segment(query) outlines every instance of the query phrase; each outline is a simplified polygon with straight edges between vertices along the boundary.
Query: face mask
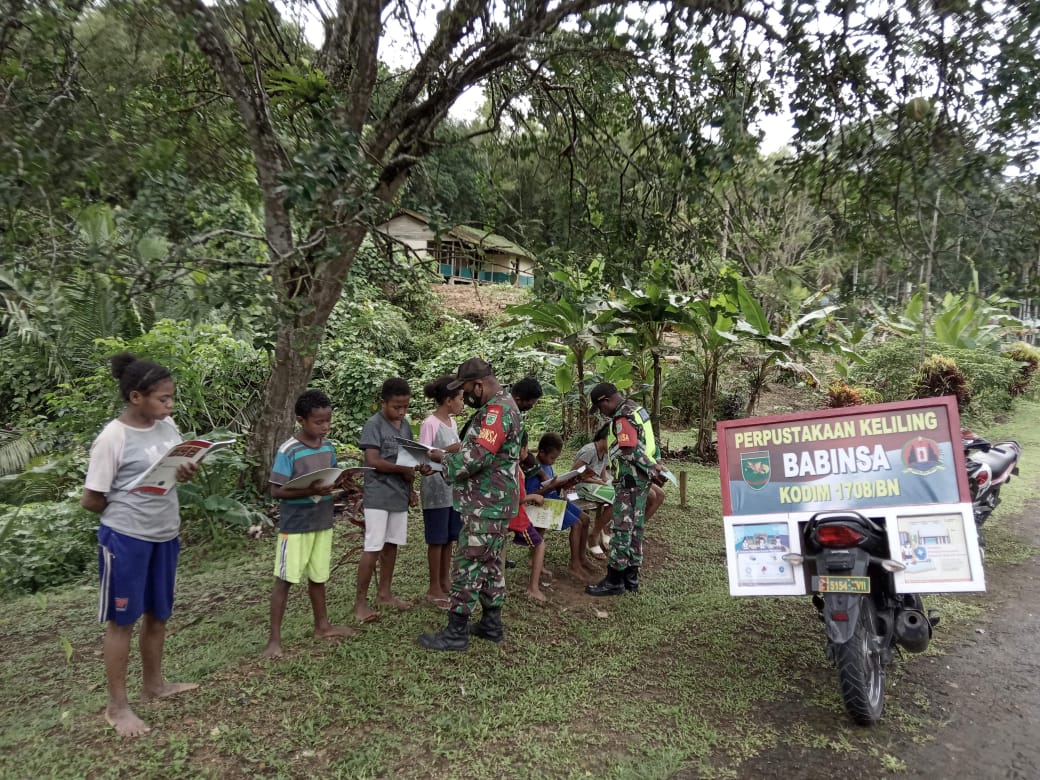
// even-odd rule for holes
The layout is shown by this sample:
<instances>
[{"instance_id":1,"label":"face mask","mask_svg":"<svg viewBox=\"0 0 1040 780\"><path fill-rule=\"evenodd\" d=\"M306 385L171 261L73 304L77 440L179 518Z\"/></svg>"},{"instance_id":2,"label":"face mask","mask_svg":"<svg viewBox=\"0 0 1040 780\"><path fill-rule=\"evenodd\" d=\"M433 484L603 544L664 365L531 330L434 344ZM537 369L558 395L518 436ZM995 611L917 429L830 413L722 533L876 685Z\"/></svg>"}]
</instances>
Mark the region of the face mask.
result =
<instances>
[{"instance_id":1,"label":"face mask","mask_svg":"<svg viewBox=\"0 0 1040 780\"><path fill-rule=\"evenodd\" d=\"M464 391L463 398L465 404L470 407L476 409L480 408L483 404L481 398L471 391Z\"/></svg>"}]
</instances>

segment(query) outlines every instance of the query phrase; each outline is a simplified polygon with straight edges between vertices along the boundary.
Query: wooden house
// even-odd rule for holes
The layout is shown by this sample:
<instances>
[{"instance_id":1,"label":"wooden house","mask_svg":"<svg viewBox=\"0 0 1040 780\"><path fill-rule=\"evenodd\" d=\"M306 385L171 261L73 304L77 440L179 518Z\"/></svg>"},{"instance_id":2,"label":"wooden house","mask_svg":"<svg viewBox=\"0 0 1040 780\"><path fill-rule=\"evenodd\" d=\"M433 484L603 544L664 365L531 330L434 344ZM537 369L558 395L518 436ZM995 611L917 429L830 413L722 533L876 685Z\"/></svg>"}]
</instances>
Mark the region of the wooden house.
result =
<instances>
[{"instance_id":1,"label":"wooden house","mask_svg":"<svg viewBox=\"0 0 1040 780\"><path fill-rule=\"evenodd\" d=\"M535 257L524 248L504 237L486 230L464 225L434 229L431 225L431 218L418 212L402 209L374 230L373 236L377 246L389 256L405 254L414 262L430 262L439 275L449 284L498 283L523 287L533 285Z\"/></svg>"}]
</instances>

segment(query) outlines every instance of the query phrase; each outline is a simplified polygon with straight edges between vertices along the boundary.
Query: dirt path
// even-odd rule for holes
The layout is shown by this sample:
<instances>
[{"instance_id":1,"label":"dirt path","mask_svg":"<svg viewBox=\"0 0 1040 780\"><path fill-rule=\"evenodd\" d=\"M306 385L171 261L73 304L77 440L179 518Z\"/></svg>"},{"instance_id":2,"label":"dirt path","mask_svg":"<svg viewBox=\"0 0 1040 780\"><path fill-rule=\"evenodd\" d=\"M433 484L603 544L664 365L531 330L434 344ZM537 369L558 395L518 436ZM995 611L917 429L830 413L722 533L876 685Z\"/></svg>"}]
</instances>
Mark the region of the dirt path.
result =
<instances>
[{"instance_id":1,"label":"dirt path","mask_svg":"<svg viewBox=\"0 0 1040 780\"><path fill-rule=\"evenodd\" d=\"M907 735L884 721L873 729L858 729L864 753L842 758L829 751L782 745L761 754L740 767L741 778L807 778L851 774L861 779L895 777L1032 780L1040 776L1040 557L1024 563L994 567L987 572L987 592L974 597L986 610L965 633L946 638L944 655L922 659L910 667L902 680L912 698L925 702L920 716L924 726L914 735ZM1023 541L1040 545L1040 503L1029 503L1020 517L993 519L1006 521ZM796 706L785 713L790 722L819 720L820 711ZM886 770L870 753L893 756L905 764L905 771ZM923 736L932 738L921 744Z\"/></svg>"}]
</instances>

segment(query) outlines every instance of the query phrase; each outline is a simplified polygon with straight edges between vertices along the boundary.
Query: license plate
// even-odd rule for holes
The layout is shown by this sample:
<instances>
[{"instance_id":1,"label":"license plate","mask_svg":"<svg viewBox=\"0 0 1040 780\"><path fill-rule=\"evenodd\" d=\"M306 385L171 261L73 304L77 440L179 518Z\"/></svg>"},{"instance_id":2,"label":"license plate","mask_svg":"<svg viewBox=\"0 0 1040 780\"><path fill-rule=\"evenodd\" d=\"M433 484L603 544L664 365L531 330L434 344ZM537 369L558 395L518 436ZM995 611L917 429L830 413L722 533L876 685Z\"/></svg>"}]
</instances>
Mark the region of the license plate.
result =
<instances>
[{"instance_id":1,"label":"license plate","mask_svg":"<svg viewBox=\"0 0 1040 780\"><path fill-rule=\"evenodd\" d=\"M870 594L870 577L834 576L813 576L812 581L812 588L815 593L837 593Z\"/></svg>"}]
</instances>

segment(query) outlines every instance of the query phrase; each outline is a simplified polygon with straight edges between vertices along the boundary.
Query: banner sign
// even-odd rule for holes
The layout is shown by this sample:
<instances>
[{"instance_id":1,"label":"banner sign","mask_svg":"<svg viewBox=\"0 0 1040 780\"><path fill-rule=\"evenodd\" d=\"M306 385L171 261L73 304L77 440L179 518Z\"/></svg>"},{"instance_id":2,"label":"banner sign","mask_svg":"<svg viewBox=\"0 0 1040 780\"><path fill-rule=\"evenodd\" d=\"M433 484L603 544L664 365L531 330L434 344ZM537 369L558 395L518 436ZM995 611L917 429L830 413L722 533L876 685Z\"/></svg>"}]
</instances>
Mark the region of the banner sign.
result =
<instances>
[{"instance_id":1,"label":"banner sign","mask_svg":"<svg viewBox=\"0 0 1040 780\"><path fill-rule=\"evenodd\" d=\"M954 399L948 397L720 422L717 427L724 516L806 513L845 509L859 510L911 505L954 504L970 501L958 416Z\"/></svg>"}]
</instances>

